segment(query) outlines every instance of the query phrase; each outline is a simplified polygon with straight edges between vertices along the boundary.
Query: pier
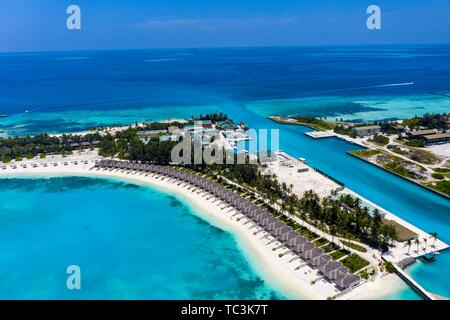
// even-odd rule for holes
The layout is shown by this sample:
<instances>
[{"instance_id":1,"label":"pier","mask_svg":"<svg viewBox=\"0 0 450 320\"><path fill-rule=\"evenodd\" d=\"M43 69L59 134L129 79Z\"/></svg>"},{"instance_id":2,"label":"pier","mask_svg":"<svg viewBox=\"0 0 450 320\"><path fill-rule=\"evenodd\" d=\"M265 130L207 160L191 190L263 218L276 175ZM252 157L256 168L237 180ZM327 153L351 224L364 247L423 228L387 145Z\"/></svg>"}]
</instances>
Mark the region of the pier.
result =
<instances>
[{"instance_id":1,"label":"pier","mask_svg":"<svg viewBox=\"0 0 450 320\"><path fill-rule=\"evenodd\" d=\"M304 134L312 138L317 139L334 137L338 137L337 136L334 132L330 131L314 131L310 132L305 132Z\"/></svg>"},{"instance_id":2,"label":"pier","mask_svg":"<svg viewBox=\"0 0 450 320\"><path fill-rule=\"evenodd\" d=\"M407 284L414 290L422 297L427 300L436 300L438 299L431 294L431 293L426 290L419 284L409 275L400 267L395 263L392 263L395 269L395 273Z\"/></svg>"}]
</instances>

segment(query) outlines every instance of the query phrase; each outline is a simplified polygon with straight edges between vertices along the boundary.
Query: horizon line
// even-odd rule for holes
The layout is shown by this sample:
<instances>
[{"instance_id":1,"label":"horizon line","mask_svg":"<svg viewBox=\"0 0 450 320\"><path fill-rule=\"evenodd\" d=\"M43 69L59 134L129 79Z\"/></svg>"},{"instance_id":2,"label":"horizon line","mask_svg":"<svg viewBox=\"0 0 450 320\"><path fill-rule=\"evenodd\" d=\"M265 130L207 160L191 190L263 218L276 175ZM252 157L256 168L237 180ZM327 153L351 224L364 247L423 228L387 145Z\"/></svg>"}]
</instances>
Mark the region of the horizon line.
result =
<instances>
[{"instance_id":1,"label":"horizon line","mask_svg":"<svg viewBox=\"0 0 450 320\"><path fill-rule=\"evenodd\" d=\"M0 51L0 54L41 53L85 52L118 51L140 51L163 50L189 50L212 49L236 49L281 48L297 48L320 47L391 47L396 46L400 47L405 46L450 46L450 42L432 42L430 43L398 43L400 44L386 43L360 44L303 44L281 45L265 45L231 46L197 46L175 47L165 47L131 48L121 48L87 49L76 49L36 50L22 50L16 51L12 50Z\"/></svg>"}]
</instances>

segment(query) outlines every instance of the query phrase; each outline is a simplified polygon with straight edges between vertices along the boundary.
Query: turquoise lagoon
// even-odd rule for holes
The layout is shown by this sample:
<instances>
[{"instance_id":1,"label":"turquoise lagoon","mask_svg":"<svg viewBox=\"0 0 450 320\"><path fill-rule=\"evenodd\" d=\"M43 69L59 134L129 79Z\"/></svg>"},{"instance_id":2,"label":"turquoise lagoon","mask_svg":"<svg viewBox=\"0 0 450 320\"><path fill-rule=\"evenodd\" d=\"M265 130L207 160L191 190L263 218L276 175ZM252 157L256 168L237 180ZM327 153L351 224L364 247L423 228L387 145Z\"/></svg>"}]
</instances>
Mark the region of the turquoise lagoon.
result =
<instances>
[{"instance_id":1,"label":"turquoise lagoon","mask_svg":"<svg viewBox=\"0 0 450 320\"><path fill-rule=\"evenodd\" d=\"M449 112L450 108L450 94L434 95L436 94L422 94L416 95L397 96L399 95L353 96L320 96L291 99L271 100L249 102L244 105L246 109L261 116L267 117L273 115L291 116L300 115L316 116L320 115L329 120L342 119L348 121L360 122L391 119L392 120L403 119L422 115L426 113L442 113Z\"/></svg>"},{"instance_id":2,"label":"turquoise lagoon","mask_svg":"<svg viewBox=\"0 0 450 320\"><path fill-rule=\"evenodd\" d=\"M86 177L49 177L31 178L14 176L0 180L0 299L283 299L283 295L272 288L255 273L232 235L213 226L199 217L196 209L170 195L147 186L121 180ZM81 267L82 289L70 291L66 287L66 268L70 265L77 265Z\"/></svg>"},{"instance_id":3,"label":"turquoise lagoon","mask_svg":"<svg viewBox=\"0 0 450 320\"><path fill-rule=\"evenodd\" d=\"M304 157L312 165L341 181L356 192L426 231L436 231L445 242L450 243L450 201L351 156L346 152L359 147L337 139L314 140L304 135L305 127L279 125L266 119L268 115L308 114L332 119L375 120L406 117L429 112L441 112L450 110L447 94L450 90L450 46L400 46L378 47L364 47L243 48L239 49L161 50L19 54L0 54L0 113L8 114L9 118L0 118L0 135L24 134L48 131L53 132L81 131L96 126L152 119L156 120L183 117L219 110L225 112L238 121L243 121L253 128L275 128L280 130L280 148L296 157ZM407 270L427 289L442 296L450 297L450 252L443 252L433 265L418 264ZM15 191L14 187L8 197L9 214L2 223L17 223L14 208L27 204L12 197ZM418 297L410 290L403 286L386 299L412 299ZM31 208L24 217L33 217ZM235 290L239 290L240 282L235 282ZM203 227L210 231L210 225L203 223ZM34 191L24 197L34 197ZM128 280L123 280L124 286L128 286ZM23 113L30 108L33 113ZM167 212L175 209L169 206ZM226 264L233 262L222 260Z\"/></svg>"}]
</instances>

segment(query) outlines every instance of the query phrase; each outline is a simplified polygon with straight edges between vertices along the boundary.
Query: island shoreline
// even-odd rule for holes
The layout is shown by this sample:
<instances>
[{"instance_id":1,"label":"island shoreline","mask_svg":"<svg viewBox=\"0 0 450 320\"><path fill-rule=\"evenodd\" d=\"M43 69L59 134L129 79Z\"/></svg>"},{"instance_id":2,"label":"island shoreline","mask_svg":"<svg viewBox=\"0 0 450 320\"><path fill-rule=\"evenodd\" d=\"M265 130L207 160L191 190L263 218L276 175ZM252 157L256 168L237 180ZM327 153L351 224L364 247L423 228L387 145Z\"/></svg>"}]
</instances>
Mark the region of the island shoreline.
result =
<instances>
[{"instance_id":1,"label":"island shoreline","mask_svg":"<svg viewBox=\"0 0 450 320\"><path fill-rule=\"evenodd\" d=\"M109 178L135 182L153 188L181 199L191 207L195 209L193 213L200 218L232 235L236 240L238 249L242 252L249 264L256 273L273 288L288 299L309 299L322 300L328 298L314 290L314 285L300 278L301 271L296 271L291 267L287 266L286 261L278 257L278 252L272 252L271 248L265 245L263 241L251 231L238 221L234 220L228 215L224 215L220 208L223 204L217 205L215 198L211 196L214 200L206 199L200 194L175 183L142 174L131 174L126 172L108 171L103 169L93 170L86 168L70 166L62 169L57 167L26 169L16 171L0 172L0 178L42 178L80 176L84 176L102 179ZM393 275L389 277L377 277L375 281L371 281L356 288L338 299L378 299L395 293L396 289L400 291L407 288L401 279ZM369 286L373 290L366 290ZM228 211L233 211L226 206Z\"/></svg>"}]
</instances>

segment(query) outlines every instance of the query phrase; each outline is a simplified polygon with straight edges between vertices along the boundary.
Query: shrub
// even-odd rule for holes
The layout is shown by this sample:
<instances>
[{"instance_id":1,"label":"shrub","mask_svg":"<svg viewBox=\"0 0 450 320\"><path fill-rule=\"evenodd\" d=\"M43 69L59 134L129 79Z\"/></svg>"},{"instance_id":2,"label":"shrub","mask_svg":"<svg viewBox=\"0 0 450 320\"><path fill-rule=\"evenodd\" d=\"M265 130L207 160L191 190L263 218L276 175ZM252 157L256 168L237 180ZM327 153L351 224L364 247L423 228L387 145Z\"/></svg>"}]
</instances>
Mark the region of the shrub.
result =
<instances>
[{"instance_id":1,"label":"shrub","mask_svg":"<svg viewBox=\"0 0 450 320\"><path fill-rule=\"evenodd\" d=\"M9 157L4 157L2 160L3 163L7 163L11 162L12 159Z\"/></svg>"},{"instance_id":2,"label":"shrub","mask_svg":"<svg viewBox=\"0 0 450 320\"><path fill-rule=\"evenodd\" d=\"M14 159L16 160L14 161L19 162L23 160L23 157L19 156Z\"/></svg>"},{"instance_id":3,"label":"shrub","mask_svg":"<svg viewBox=\"0 0 450 320\"><path fill-rule=\"evenodd\" d=\"M434 173L433 172L432 177L439 180L443 180L444 178L444 176L442 174L438 173Z\"/></svg>"},{"instance_id":4,"label":"shrub","mask_svg":"<svg viewBox=\"0 0 450 320\"><path fill-rule=\"evenodd\" d=\"M389 142L389 138L383 135L376 135L369 141L372 141L376 143L376 144L383 145L387 145Z\"/></svg>"},{"instance_id":5,"label":"shrub","mask_svg":"<svg viewBox=\"0 0 450 320\"><path fill-rule=\"evenodd\" d=\"M35 156L36 155L29 153L31 154L27 154L26 157L26 159L30 160L34 158Z\"/></svg>"},{"instance_id":6,"label":"shrub","mask_svg":"<svg viewBox=\"0 0 450 320\"><path fill-rule=\"evenodd\" d=\"M46 153L41 153L39 156L40 159L42 159L46 158Z\"/></svg>"},{"instance_id":7,"label":"shrub","mask_svg":"<svg viewBox=\"0 0 450 320\"><path fill-rule=\"evenodd\" d=\"M395 269L392 263L388 261L388 263L387 261L385 265L386 271L388 271L390 273L394 273L395 271Z\"/></svg>"},{"instance_id":8,"label":"shrub","mask_svg":"<svg viewBox=\"0 0 450 320\"><path fill-rule=\"evenodd\" d=\"M412 140L408 140L410 141L405 142L405 145L413 147L424 147L424 142L420 140L414 139Z\"/></svg>"}]
</instances>

